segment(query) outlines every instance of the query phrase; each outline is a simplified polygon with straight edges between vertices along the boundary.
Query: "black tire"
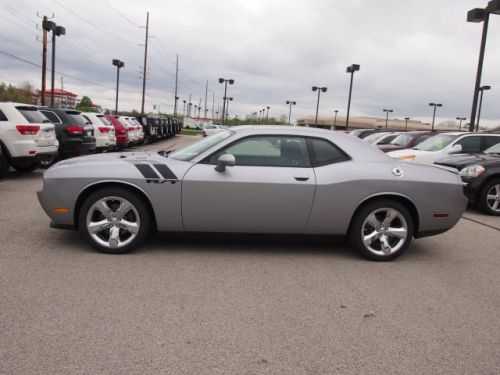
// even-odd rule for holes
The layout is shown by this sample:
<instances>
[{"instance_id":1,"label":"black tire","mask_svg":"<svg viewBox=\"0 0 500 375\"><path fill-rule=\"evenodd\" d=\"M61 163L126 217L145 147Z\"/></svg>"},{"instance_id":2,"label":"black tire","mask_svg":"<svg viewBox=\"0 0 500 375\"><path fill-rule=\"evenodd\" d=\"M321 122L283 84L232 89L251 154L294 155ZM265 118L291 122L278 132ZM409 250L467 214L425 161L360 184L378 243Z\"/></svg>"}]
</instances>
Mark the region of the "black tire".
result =
<instances>
[{"instance_id":1,"label":"black tire","mask_svg":"<svg viewBox=\"0 0 500 375\"><path fill-rule=\"evenodd\" d=\"M45 158L39 161L38 163L38 167L42 169L48 169L48 168L62 159L60 150L58 150L57 153L50 157Z\"/></svg>"},{"instance_id":2,"label":"black tire","mask_svg":"<svg viewBox=\"0 0 500 375\"><path fill-rule=\"evenodd\" d=\"M496 216L500 216L500 201L496 201L496 210L495 207L495 200L489 200L489 202L487 198L490 191L490 195L500 195L500 177L492 180L485 184L480 193L478 197L478 205L481 211L489 215Z\"/></svg>"},{"instance_id":3,"label":"black tire","mask_svg":"<svg viewBox=\"0 0 500 375\"><path fill-rule=\"evenodd\" d=\"M0 145L0 179L3 178L7 177L8 173L9 173L10 165L9 160L5 152Z\"/></svg>"},{"instance_id":4,"label":"black tire","mask_svg":"<svg viewBox=\"0 0 500 375\"><path fill-rule=\"evenodd\" d=\"M394 201L385 199L381 199L367 204L358 209L351 223L349 234L350 243L362 256L370 260L379 261L390 261L401 255L408 247L412 241L414 230L414 222L408 210L401 203ZM390 226L382 224L390 209L391 213L397 212L393 220L389 222ZM371 234L374 238L370 244L365 245L363 238L369 238ZM390 235L397 232L402 235L406 230L405 239ZM381 225L379 226L369 224L373 221L368 218L374 213L375 222ZM382 238L386 240L385 244L389 246L385 252L384 249ZM394 228L387 231L387 227Z\"/></svg>"},{"instance_id":5,"label":"black tire","mask_svg":"<svg viewBox=\"0 0 500 375\"><path fill-rule=\"evenodd\" d=\"M78 228L81 235L92 247L101 252L111 254L120 254L129 252L143 243L146 239L150 232L151 226L151 214L147 205L139 195L124 188L104 188L93 193L84 201L78 214ZM128 221L138 225L138 231L134 239L125 236L131 233L124 229L117 229L120 233L118 237L120 241L125 235L124 242L130 241L123 246L115 247L106 246L96 240L89 232L87 225L87 219L90 210L92 210L91 219L101 221L100 217L94 218L94 214L100 215L100 211L92 207L95 203L110 197L117 197L130 203L136 211L131 210L124 216ZM101 241L111 243L111 229L102 229L95 236L100 236ZM103 214L102 222L108 220L110 226L121 226L117 218L112 218L111 221L106 219ZM107 206L113 209L114 199L109 199L110 204ZM110 214L117 214L119 211L114 210Z\"/></svg>"},{"instance_id":6,"label":"black tire","mask_svg":"<svg viewBox=\"0 0 500 375\"><path fill-rule=\"evenodd\" d=\"M202 136L204 137L208 136L207 135L205 131L203 131Z\"/></svg>"},{"instance_id":7,"label":"black tire","mask_svg":"<svg viewBox=\"0 0 500 375\"><path fill-rule=\"evenodd\" d=\"M32 162L34 163L25 164L13 165L14 169L18 172L23 173L28 173L33 171L38 168L39 164L39 162Z\"/></svg>"}]
</instances>

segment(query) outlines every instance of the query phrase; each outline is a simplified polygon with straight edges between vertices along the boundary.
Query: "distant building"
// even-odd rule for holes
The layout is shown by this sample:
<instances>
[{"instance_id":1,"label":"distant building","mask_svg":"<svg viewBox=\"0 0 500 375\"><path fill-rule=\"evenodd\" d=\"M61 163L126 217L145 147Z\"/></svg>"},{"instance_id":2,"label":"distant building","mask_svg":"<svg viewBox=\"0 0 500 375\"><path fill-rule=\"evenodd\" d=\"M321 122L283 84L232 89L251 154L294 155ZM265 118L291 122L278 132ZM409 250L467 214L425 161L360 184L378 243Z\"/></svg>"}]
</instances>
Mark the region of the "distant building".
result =
<instances>
[{"instance_id":1,"label":"distant building","mask_svg":"<svg viewBox=\"0 0 500 375\"><path fill-rule=\"evenodd\" d=\"M349 130L377 128L386 128L386 118L366 117L349 117ZM387 128L404 131L405 130L411 131L418 130L430 130L432 125L413 120L409 120L406 127L406 123L404 119L389 119L387 123ZM332 130L345 130L346 118L342 116L337 116L336 121L333 116L329 117L318 117L317 127ZM297 123L298 126L315 127L315 116L304 116L306 117L298 118ZM446 127L435 125L435 129L440 130L458 131L458 127Z\"/></svg>"},{"instance_id":2,"label":"distant building","mask_svg":"<svg viewBox=\"0 0 500 375\"><path fill-rule=\"evenodd\" d=\"M58 108L74 108L78 102L77 95L71 92L59 89L54 89L54 106ZM45 90L44 94L45 100L45 105L50 105L51 101L51 90ZM41 105L41 93L39 93L37 100L37 104Z\"/></svg>"}]
</instances>

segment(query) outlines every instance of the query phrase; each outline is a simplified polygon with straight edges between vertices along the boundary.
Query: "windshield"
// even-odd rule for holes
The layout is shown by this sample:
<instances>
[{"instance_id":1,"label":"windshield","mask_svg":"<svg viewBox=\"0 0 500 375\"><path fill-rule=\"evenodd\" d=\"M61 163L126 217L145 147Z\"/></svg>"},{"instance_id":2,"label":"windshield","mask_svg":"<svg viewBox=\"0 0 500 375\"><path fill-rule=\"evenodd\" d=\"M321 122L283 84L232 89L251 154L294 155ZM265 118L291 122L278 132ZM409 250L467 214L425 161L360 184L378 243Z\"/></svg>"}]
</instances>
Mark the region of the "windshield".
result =
<instances>
[{"instance_id":1,"label":"windshield","mask_svg":"<svg viewBox=\"0 0 500 375\"><path fill-rule=\"evenodd\" d=\"M207 137L200 140L184 148L172 153L169 157L173 159L184 161L189 161L207 150L217 144L221 142L229 137L235 133L232 131L223 131Z\"/></svg>"},{"instance_id":2,"label":"windshield","mask_svg":"<svg viewBox=\"0 0 500 375\"><path fill-rule=\"evenodd\" d=\"M389 133L374 133L367 136L368 137L363 138L363 140L369 143L373 143L383 136Z\"/></svg>"},{"instance_id":3,"label":"windshield","mask_svg":"<svg viewBox=\"0 0 500 375\"><path fill-rule=\"evenodd\" d=\"M112 124L108 119L103 116L105 115L97 115L97 117L104 125L108 126L112 126Z\"/></svg>"},{"instance_id":4,"label":"windshield","mask_svg":"<svg viewBox=\"0 0 500 375\"><path fill-rule=\"evenodd\" d=\"M86 125L90 123L85 117L78 112L74 112L67 111L69 112L66 112L67 117L67 121L63 122L67 125L73 125L82 126Z\"/></svg>"},{"instance_id":5,"label":"windshield","mask_svg":"<svg viewBox=\"0 0 500 375\"><path fill-rule=\"evenodd\" d=\"M447 146L458 137L458 135L448 134L440 134L442 135L437 135L426 140L414 147L414 149L426 151L437 151L441 150Z\"/></svg>"},{"instance_id":6,"label":"windshield","mask_svg":"<svg viewBox=\"0 0 500 375\"><path fill-rule=\"evenodd\" d=\"M51 121L46 118L36 107L31 107L27 106L25 107L16 107L18 110L24 117L29 123L47 123Z\"/></svg>"},{"instance_id":7,"label":"windshield","mask_svg":"<svg viewBox=\"0 0 500 375\"><path fill-rule=\"evenodd\" d=\"M381 139L377 140L377 144L380 145L386 145L388 144L398 136L395 134L391 134L381 137Z\"/></svg>"},{"instance_id":8,"label":"windshield","mask_svg":"<svg viewBox=\"0 0 500 375\"><path fill-rule=\"evenodd\" d=\"M398 136L390 142L391 145L400 146L407 146L411 141L413 137L411 135L407 134L402 134Z\"/></svg>"},{"instance_id":9,"label":"windshield","mask_svg":"<svg viewBox=\"0 0 500 375\"><path fill-rule=\"evenodd\" d=\"M489 148L484 151L485 154L500 154L500 143L497 144Z\"/></svg>"}]
</instances>

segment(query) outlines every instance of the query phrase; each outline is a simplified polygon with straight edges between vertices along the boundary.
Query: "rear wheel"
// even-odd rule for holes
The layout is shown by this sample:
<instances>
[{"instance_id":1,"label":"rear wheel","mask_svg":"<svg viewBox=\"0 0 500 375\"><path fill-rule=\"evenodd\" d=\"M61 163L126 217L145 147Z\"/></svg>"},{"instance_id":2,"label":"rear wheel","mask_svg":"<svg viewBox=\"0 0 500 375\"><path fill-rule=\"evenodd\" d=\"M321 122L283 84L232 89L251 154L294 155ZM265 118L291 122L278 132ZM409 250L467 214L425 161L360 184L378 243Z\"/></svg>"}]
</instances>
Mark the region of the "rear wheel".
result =
<instances>
[{"instance_id":1,"label":"rear wheel","mask_svg":"<svg viewBox=\"0 0 500 375\"><path fill-rule=\"evenodd\" d=\"M397 202L389 200L381 200L370 203L363 207L356 213L351 226L349 235L352 246L364 257L371 260L380 261L389 261L401 255L408 247L411 242L413 235L413 221L408 211L404 206Z\"/></svg>"},{"instance_id":2,"label":"rear wheel","mask_svg":"<svg viewBox=\"0 0 500 375\"><path fill-rule=\"evenodd\" d=\"M88 197L83 204L79 213L79 218L78 223L80 234L86 239L88 243L96 249L102 252L115 254L128 252L143 243L150 231L151 223L151 218L148 207L138 195L123 188L106 188L95 192Z\"/></svg>"},{"instance_id":3,"label":"rear wheel","mask_svg":"<svg viewBox=\"0 0 500 375\"><path fill-rule=\"evenodd\" d=\"M51 166L57 162L61 160L61 151L59 150L58 149L57 153L42 159L38 162L38 167L43 169L47 169Z\"/></svg>"},{"instance_id":4,"label":"rear wheel","mask_svg":"<svg viewBox=\"0 0 500 375\"><path fill-rule=\"evenodd\" d=\"M479 206L482 211L487 214L495 216L500 216L500 179L495 179L488 182L483 188L480 193L479 198Z\"/></svg>"}]
</instances>

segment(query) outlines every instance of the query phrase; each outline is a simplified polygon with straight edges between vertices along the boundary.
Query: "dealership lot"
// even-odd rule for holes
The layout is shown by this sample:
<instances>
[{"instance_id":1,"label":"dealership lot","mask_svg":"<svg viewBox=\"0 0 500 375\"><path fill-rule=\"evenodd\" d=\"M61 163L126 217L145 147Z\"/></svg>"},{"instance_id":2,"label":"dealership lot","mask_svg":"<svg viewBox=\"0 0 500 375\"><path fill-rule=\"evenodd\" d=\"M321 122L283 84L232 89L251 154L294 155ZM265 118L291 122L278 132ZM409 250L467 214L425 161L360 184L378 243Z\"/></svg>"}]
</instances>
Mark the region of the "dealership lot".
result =
<instances>
[{"instance_id":1,"label":"dealership lot","mask_svg":"<svg viewBox=\"0 0 500 375\"><path fill-rule=\"evenodd\" d=\"M416 240L405 254L392 263L377 263L366 261L354 254L344 242L327 238L307 238L283 236L189 235L161 234L151 238L145 246L132 254L117 256L97 254L73 232L50 229L48 219L39 206L35 193L41 186L41 170L25 175L14 173L0 183L0 374L62 373L137 373L239 373L243 374L274 373L320 374L327 373L405 373L492 374L498 372L499 312L500 218L485 216L470 208L456 227L443 235ZM178 136L154 145L135 147L137 151L179 147L197 137Z\"/></svg>"}]
</instances>

